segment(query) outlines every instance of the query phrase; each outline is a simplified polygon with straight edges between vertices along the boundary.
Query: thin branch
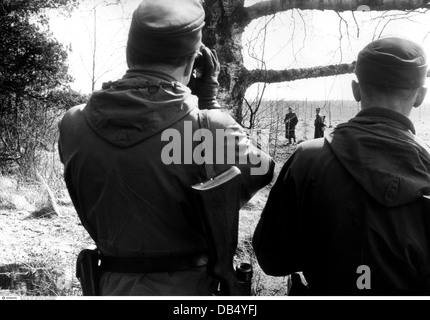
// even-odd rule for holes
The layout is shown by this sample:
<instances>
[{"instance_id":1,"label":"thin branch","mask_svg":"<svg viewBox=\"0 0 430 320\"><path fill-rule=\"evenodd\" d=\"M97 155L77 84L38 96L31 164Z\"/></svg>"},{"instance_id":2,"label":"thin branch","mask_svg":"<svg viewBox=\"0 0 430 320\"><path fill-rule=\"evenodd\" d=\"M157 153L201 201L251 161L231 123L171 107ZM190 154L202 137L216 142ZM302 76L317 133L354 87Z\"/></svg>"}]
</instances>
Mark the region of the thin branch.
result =
<instances>
[{"instance_id":1,"label":"thin branch","mask_svg":"<svg viewBox=\"0 0 430 320\"><path fill-rule=\"evenodd\" d=\"M342 17L340 12L336 12L339 18L339 36L340 34L339 41L340 59L341 62L343 58L342 45L343 34L342 31L342 23L343 21L346 25L346 28L348 36L349 39L349 36L348 25L344 18Z\"/></svg>"},{"instance_id":2,"label":"thin branch","mask_svg":"<svg viewBox=\"0 0 430 320\"><path fill-rule=\"evenodd\" d=\"M270 0L259 2L251 6L245 8L245 12L247 15L245 21L249 22L260 17L294 9L309 10L333 10L338 12L349 11L355 11L361 5L368 5L372 11L400 10L401 11L418 9L419 8L428 8L428 1L424 0L354 0L302 0Z\"/></svg>"}]
</instances>

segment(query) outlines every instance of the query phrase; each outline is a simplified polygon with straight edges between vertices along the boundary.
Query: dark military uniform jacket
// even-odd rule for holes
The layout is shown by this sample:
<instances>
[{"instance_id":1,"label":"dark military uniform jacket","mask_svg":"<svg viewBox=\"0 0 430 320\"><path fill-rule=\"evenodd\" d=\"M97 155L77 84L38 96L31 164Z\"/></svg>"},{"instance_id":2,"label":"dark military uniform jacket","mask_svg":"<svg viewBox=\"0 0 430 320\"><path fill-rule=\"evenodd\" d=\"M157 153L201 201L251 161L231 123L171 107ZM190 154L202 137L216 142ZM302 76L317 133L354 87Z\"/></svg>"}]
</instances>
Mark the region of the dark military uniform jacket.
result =
<instances>
[{"instance_id":1,"label":"dark military uniform jacket","mask_svg":"<svg viewBox=\"0 0 430 320\"><path fill-rule=\"evenodd\" d=\"M293 131L294 131L296 126L298 123L298 119L296 114L294 113L287 113L287 115L285 117L284 122L288 131L292 130Z\"/></svg>"},{"instance_id":2,"label":"dark military uniform jacket","mask_svg":"<svg viewBox=\"0 0 430 320\"><path fill-rule=\"evenodd\" d=\"M358 115L347 123L340 125L329 135L324 138L302 143L285 164L271 192L255 233L253 243L259 263L268 275L281 276L303 271L309 286L307 293L313 295L389 295L430 294L430 207L425 195L430 194L430 156L428 147L416 137L414 127L408 118L399 113L381 108L370 108L361 111ZM363 285L371 288L363 290Z\"/></svg>"},{"instance_id":3,"label":"dark military uniform jacket","mask_svg":"<svg viewBox=\"0 0 430 320\"><path fill-rule=\"evenodd\" d=\"M127 72L123 79L106 85L104 89L93 94L87 105L78 106L69 110L61 121L59 146L62 160L65 167L65 179L71 198L83 225L97 244L103 255L114 257L142 257L153 258L170 256L179 257L208 251L198 213L200 209L192 193L191 186L206 179L204 165L194 162L193 151L202 141L192 135L200 127L199 120L198 100L187 87L175 81L168 75L146 70ZM216 130L228 130L230 146L223 145L226 150L217 150L218 145L214 145L215 172L219 174L235 164L241 170L242 184L241 202L245 203L260 189L271 181L273 172L273 162L269 156L252 145L243 129L227 114L219 110L209 110L207 114L212 134L216 137ZM145 274L104 273L101 284L102 295L210 295L216 284L207 274L204 266L190 270ZM260 164L239 163L237 156L240 152L242 156L258 155ZM264 174L251 175L251 167L266 167ZM233 147L233 161L227 161L228 154L227 149ZM225 151L221 162L216 160L217 151ZM172 162L166 164L166 159Z\"/></svg>"},{"instance_id":4,"label":"dark military uniform jacket","mask_svg":"<svg viewBox=\"0 0 430 320\"><path fill-rule=\"evenodd\" d=\"M314 139L324 137L324 132L325 128L324 119L322 116L318 115L316 115L316 117L314 121L315 130L314 131Z\"/></svg>"}]
</instances>

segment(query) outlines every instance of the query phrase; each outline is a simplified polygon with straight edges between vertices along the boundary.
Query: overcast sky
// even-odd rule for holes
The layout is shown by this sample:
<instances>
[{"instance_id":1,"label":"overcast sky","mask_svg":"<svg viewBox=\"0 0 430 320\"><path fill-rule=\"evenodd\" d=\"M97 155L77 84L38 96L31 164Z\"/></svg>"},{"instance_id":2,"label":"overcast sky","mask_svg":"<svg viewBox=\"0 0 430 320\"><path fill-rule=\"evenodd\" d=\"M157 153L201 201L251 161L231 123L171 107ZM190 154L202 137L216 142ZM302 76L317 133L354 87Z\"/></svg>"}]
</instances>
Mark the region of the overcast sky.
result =
<instances>
[{"instance_id":1,"label":"overcast sky","mask_svg":"<svg viewBox=\"0 0 430 320\"><path fill-rule=\"evenodd\" d=\"M302 11L294 10L253 21L247 28L243 36L243 42L245 65L248 69L261 68L259 61L264 51L265 68L272 69L301 68L331 64L348 63L354 61L360 49L373 39L383 36L393 35L407 37L421 43L428 53L430 50L430 15L413 13L405 16L397 12L385 12L385 19L376 19L381 13L346 12L339 15L332 11ZM128 0L124 6L97 6L96 15L96 73L99 78L95 88L100 89L102 82L119 79L126 71L125 56L125 47L131 14L141 0ZM91 92L92 52L94 41L94 1L88 1L69 18L57 16L51 18L51 27L55 37L67 45L71 45L72 51L70 55L70 70L75 79L73 88L84 93ZM353 75L340 76L290 82L270 85L267 90L267 98L290 100L302 99L315 100L353 100L350 85ZM248 91L248 96L251 100L256 91L255 86ZM266 24L266 43L262 41ZM246 4L249 5L259 0L248 0Z\"/></svg>"}]
</instances>

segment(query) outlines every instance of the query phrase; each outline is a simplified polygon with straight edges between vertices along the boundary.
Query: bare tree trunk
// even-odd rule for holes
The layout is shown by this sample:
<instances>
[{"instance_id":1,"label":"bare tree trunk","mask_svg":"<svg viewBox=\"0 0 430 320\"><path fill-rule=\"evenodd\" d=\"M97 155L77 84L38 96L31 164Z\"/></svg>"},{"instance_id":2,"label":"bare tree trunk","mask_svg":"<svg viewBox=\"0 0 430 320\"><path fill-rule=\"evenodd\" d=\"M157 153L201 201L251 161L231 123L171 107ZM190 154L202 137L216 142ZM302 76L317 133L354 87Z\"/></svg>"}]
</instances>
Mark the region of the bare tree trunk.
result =
<instances>
[{"instance_id":1,"label":"bare tree trunk","mask_svg":"<svg viewBox=\"0 0 430 320\"><path fill-rule=\"evenodd\" d=\"M208 47L215 48L222 64L219 78L220 86L219 99L226 109L230 110L234 118L240 123L242 123L242 106L245 93L247 88L240 83L243 78L243 74L246 69L244 67L242 51L242 35L248 22L243 20L246 16L244 9L244 0L231 0L227 1L217 0L205 0L206 20L206 27L204 28L203 41Z\"/></svg>"}]
</instances>

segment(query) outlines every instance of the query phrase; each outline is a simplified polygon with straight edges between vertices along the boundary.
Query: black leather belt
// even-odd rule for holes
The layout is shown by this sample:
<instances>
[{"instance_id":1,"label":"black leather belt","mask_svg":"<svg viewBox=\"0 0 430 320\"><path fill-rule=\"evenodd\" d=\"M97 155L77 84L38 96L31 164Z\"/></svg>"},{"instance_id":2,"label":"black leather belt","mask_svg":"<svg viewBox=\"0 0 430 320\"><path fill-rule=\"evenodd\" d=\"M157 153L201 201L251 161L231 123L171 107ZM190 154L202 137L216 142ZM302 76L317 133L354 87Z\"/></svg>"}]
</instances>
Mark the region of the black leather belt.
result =
<instances>
[{"instance_id":1,"label":"black leather belt","mask_svg":"<svg viewBox=\"0 0 430 320\"><path fill-rule=\"evenodd\" d=\"M205 253L197 253L199 254L179 255L175 256L173 255L154 257L141 257L125 258L100 256L101 263L101 267L104 272L125 273L147 273L170 272L183 270L205 266L208 261L208 255Z\"/></svg>"}]
</instances>

